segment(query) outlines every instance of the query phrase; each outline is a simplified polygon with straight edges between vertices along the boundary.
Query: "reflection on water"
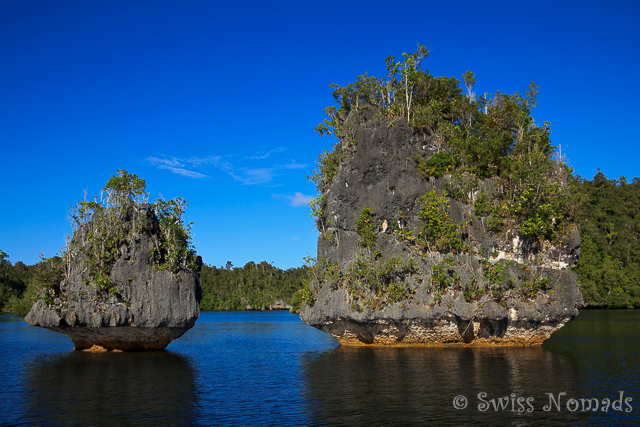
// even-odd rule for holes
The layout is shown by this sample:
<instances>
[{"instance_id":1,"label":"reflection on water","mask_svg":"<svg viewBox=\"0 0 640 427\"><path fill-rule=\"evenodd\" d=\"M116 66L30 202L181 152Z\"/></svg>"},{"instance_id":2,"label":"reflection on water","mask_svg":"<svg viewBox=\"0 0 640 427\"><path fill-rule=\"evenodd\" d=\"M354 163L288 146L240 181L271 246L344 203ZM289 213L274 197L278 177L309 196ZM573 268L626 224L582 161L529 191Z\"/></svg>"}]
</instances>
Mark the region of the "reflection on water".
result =
<instances>
[{"instance_id":1,"label":"reflection on water","mask_svg":"<svg viewBox=\"0 0 640 427\"><path fill-rule=\"evenodd\" d=\"M303 366L307 381L305 391L309 410L315 423L322 425L459 425L467 424L522 425L556 424L565 422L609 425L615 421L628 423L635 419L640 409L640 390L637 360L640 355L637 344L640 340L640 317L635 312L628 317L618 314L613 324L605 324L610 320L601 312L585 312L580 321L572 324L542 347L526 348L416 348L339 347L323 354L305 358ZM619 399L619 390L636 401L632 413L610 409L607 413L566 409L566 402L571 398ZM548 413L543 407L550 404L549 392L557 399L561 392L566 392L559 412L554 404ZM454 408L454 398L460 395L467 397L468 406L462 410ZM524 400L521 408L516 402L519 397L533 397L530 408ZM484 409L478 395L481 391L487 394L482 398L490 403ZM508 397L504 402L508 406L503 409L497 400L501 397ZM490 399L496 399L497 410Z\"/></svg>"},{"instance_id":2,"label":"reflection on water","mask_svg":"<svg viewBox=\"0 0 640 427\"><path fill-rule=\"evenodd\" d=\"M579 376L571 362L564 357L540 348L385 348L339 347L327 355L308 360L304 370L308 373L307 399L318 404L312 406L317 423L335 425L397 425L435 423L458 425L480 421L531 418L535 413L520 413L508 411L492 412L478 410L477 405L482 402L476 396L481 392L487 392L486 400L507 396L514 393L519 397L534 397L537 412L541 412L546 392L558 392L576 389ZM453 409L453 398L463 394L468 400L468 407L464 410Z\"/></svg>"},{"instance_id":3,"label":"reflection on water","mask_svg":"<svg viewBox=\"0 0 640 427\"><path fill-rule=\"evenodd\" d=\"M26 419L28 423L36 425L159 425L193 425L192 415L196 404L193 369L185 358L169 352L137 353L99 353L74 352L38 364L28 371L28 401Z\"/></svg>"}]
</instances>

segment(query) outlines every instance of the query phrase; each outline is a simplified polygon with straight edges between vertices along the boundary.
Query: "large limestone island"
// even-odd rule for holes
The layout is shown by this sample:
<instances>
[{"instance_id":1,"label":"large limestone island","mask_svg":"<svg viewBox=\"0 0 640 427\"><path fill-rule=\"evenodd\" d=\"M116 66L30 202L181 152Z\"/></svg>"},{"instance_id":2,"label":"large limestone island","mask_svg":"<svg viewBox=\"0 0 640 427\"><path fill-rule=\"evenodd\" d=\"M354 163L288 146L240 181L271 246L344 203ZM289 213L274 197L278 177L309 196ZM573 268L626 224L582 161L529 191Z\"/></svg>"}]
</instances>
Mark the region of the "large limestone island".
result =
<instances>
[{"instance_id":1,"label":"large limestone island","mask_svg":"<svg viewBox=\"0 0 640 427\"><path fill-rule=\"evenodd\" d=\"M576 265L581 240L573 220L574 204L567 182L570 172L551 144L549 124L536 125L529 112L536 103L537 88L532 82L525 94L474 96L475 75L469 71L463 75L468 94L463 93L456 78L434 77L420 68L420 61L429 55L422 45L417 53L404 55L403 61L387 60L389 74L385 79L361 75L356 82L334 90L337 106L325 109L329 117L316 129L322 134L335 135L340 139L331 151L321 153L314 179L320 195L311 203L319 232L318 257L302 293L305 302L300 313L302 321L334 336L343 345L539 345L576 316L583 301L572 266Z\"/></svg>"},{"instance_id":2,"label":"large limestone island","mask_svg":"<svg viewBox=\"0 0 640 427\"><path fill-rule=\"evenodd\" d=\"M179 337L192 327L198 318L201 289L198 274L199 260L190 244L190 225L185 225L182 217L186 204L179 198L167 201L159 200L149 204L144 181L124 170L109 180L100 200L80 202L71 212L76 228L72 238L60 256L49 259L44 263L38 277L42 287L32 308L25 318L28 324L68 335L74 343L76 350L114 350L127 351L164 349L171 341Z\"/></svg>"}]
</instances>

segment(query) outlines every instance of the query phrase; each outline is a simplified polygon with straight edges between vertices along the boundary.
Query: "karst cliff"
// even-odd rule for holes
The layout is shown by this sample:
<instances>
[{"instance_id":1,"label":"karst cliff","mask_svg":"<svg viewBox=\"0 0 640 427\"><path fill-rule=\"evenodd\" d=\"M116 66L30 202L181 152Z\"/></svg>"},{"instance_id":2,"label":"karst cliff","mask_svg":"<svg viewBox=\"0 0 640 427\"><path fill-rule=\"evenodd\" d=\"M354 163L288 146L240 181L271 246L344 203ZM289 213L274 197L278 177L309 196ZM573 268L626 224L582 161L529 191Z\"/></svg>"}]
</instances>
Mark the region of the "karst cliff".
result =
<instances>
[{"instance_id":1,"label":"karst cliff","mask_svg":"<svg viewBox=\"0 0 640 427\"><path fill-rule=\"evenodd\" d=\"M533 124L523 130L524 137L513 132L509 162L501 163L499 157L481 164L492 152L469 154L474 140L459 127L452 130L448 139L434 131L428 132L382 105L369 104L349 107L340 126L339 143L321 156L317 180L320 195L313 202L319 232L317 262L303 291L305 302L300 315L304 322L334 336L342 345L466 345L539 345L576 316L583 300L573 270L580 251L580 237L571 219L566 184L566 168L538 145L518 157L518 143L525 144L527 132L538 132ZM474 109L477 120L501 113L498 102ZM488 144L487 139L476 138L477 147ZM536 149L542 153L538 158L529 157Z\"/></svg>"},{"instance_id":2,"label":"karst cliff","mask_svg":"<svg viewBox=\"0 0 640 427\"><path fill-rule=\"evenodd\" d=\"M117 183L106 188L111 199L104 203L81 202L77 229L62 255L42 264L49 268L39 275L43 285L31 310L25 318L29 324L65 334L74 342L76 350L95 349L128 351L164 349L171 341L179 337L192 327L198 318L201 289L197 271L198 260L188 246L189 239L180 217L184 207L181 199L153 204L133 202L130 190L132 177L124 170L119 177L111 177Z\"/></svg>"}]
</instances>

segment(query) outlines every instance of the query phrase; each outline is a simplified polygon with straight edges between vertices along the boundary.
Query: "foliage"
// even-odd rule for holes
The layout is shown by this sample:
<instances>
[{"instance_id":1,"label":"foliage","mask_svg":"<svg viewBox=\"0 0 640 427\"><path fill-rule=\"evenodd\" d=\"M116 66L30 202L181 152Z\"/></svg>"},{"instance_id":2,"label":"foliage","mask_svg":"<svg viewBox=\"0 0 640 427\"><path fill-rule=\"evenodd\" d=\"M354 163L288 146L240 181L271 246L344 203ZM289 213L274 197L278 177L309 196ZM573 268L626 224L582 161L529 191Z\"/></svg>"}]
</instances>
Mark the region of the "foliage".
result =
<instances>
[{"instance_id":1,"label":"foliage","mask_svg":"<svg viewBox=\"0 0 640 427\"><path fill-rule=\"evenodd\" d=\"M148 202L148 193L146 193L146 181L140 178L135 174L131 174L125 170L118 170L118 175L111 175L102 191L107 193L107 200L104 207L121 207L126 206L132 203L140 204Z\"/></svg>"},{"instance_id":2,"label":"foliage","mask_svg":"<svg viewBox=\"0 0 640 427\"><path fill-rule=\"evenodd\" d=\"M360 219L356 223L357 234L361 237L360 244L361 246L372 250L375 246L376 242L375 225L371 221L372 219L373 209L368 207L365 205L361 212Z\"/></svg>"},{"instance_id":3,"label":"foliage","mask_svg":"<svg viewBox=\"0 0 640 427\"><path fill-rule=\"evenodd\" d=\"M277 301L282 300L291 305L298 311L303 302L300 290L303 286L303 281L309 272L307 266L283 270L264 261L257 263L252 261L247 263L242 267L234 267L228 262L229 268L212 266L206 264L202 265L200 279L203 291L202 299L200 306L202 311L221 310L245 310L249 307L256 309L266 309Z\"/></svg>"},{"instance_id":4,"label":"foliage","mask_svg":"<svg viewBox=\"0 0 640 427\"><path fill-rule=\"evenodd\" d=\"M307 267L307 273L302 281L303 287L298 291L301 293L302 303L311 306L313 306L317 300L317 295L320 288L320 282L327 279L331 271L337 270L337 265L333 268L327 269L328 265L325 259L317 260L312 257L308 256L303 258L305 267Z\"/></svg>"},{"instance_id":5,"label":"foliage","mask_svg":"<svg viewBox=\"0 0 640 427\"><path fill-rule=\"evenodd\" d=\"M431 176L438 177L449 172L453 176L447 190L450 195L466 203L471 197L481 178L494 178L497 184L491 211L493 219L491 223L495 231L512 228L518 229L522 235L543 239L552 240L564 233L574 218L574 204L564 183L571 171L566 167L553 161L554 148L551 144L549 124L545 122L542 126L536 126L529 112L536 105L538 89L533 81L525 94L506 95L499 93L492 97L490 102L486 99L474 100L465 97L458 105L468 102L467 106L459 109L453 122L455 126L444 137L446 150L426 159L416 157L416 165L423 177Z\"/></svg>"},{"instance_id":6,"label":"foliage","mask_svg":"<svg viewBox=\"0 0 640 427\"><path fill-rule=\"evenodd\" d=\"M27 286L21 296L12 296L5 306L3 311L5 312L20 316L26 316L30 310L40 291L37 283L32 278L27 282Z\"/></svg>"},{"instance_id":7,"label":"foliage","mask_svg":"<svg viewBox=\"0 0 640 427\"><path fill-rule=\"evenodd\" d=\"M491 205L485 191L482 191L475 200L474 205L474 214L479 218L488 214L491 212Z\"/></svg>"},{"instance_id":8,"label":"foliage","mask_svg":"<svg viewBox=\"0 0 640 427\"><path fill-rule=\"evenodd\" d=\"M64 260L61 256L47 257L40 255L40 261L34 265L28 266L19 261L13 265L9 262L7 254L0 250L0 312L9 313L25 316L31 308L36 298L43 298L50 302L60 295L60 285L64 279L66 273Z\"/></svg>"},{"instance_id":9,"label":"foliage","mask_svg":"<svg viewBox=\"0 0 640 427\"><path fill-rule=\"evenodd\" d=\"M463 290L463 294L466 302L470 303L475 301L479 301L486 293L485 288L480 286L475 276L473 276L470 283L465 285Z\"/></svg>"},{"instance_id":10,"label":"foliage","mask_svg":"<svg viewBox=\"0 0 640 427\"><path fill-rule=\"evenodd\" d=\"M432 268L430 281L432 288L436 293L434 300L435 302L439 302L446 291L449 287L459 287L461 284L461 277L453 267L459 264L451 258L445 258L444 260L434 265Z\"/></svg>"},{"instance_id":11,"label":"foliage","mask_svg":"<svg viewBox=\"0 0 640 427\"><path fill-rule=\"evenodd\" d=\"M491 300L505 307L509 298L519 298L523 300L531 300L543 295L552 296L553 291L549 286L551 279L542 276L541 271L529 271L533 267L510 260L491 261L487 259L479 259L482 275L481 281L473 275L468 283L461 278L462 263L452 257L448 257L432 267L431 276L429 282L434 293L434 303L440 302L444 294L450 291L456 293L462 291L465 301L469 303ZM512 274L513 269L519 269L518 276Z\"/></svg>"},{"instance_id":12,"label":"foliage","mask_svg":"<svg viewBox=\"0 0 640 427\"><path fill-rule=\"evenodd\" d=\"M523 281L520 287L520 291L523 298L527 298L531 299L535 298L542 292L552 293L554 291L548 287L552 279L542 277L539 275L531 275L528 280Z\"/></svg>"},{"instance_id":13,"label":"foliage","mask_svg":"<svg viewBox=\"0 0 640 427\"><path fill-rule=\"evenodd\" d=\"M306 178L315 183L318 193L322 193L326 189L333 179L344 157L341 151L336 151L335 145L331 151L322 151L319 156L313 174Z\"/></svg>"},{"instance_id":14,"label":"foliage","mask_svg":"<svg viewBox=\"0 0 640 427\"><path fill-rule=\"evenodd\" d=\"M23 294L27 288L33 274L34 266L27 266L20 261L13 264L9 261L9 255L0 249L0 313L5 312L14 312L13 307Z\"/></svg>"},{"instance_id":15,"label":"foliage","mask_svg":"<svg viewBox=\"0 0 640 427\"><path fill-rule=\"evenodd\" d=\"M418 155L413 156L417 168L423 178L427 178L431 176L438 178L452 171L456 164L457 163L452 153L448 152L440 152L425 160L422 156Z\"/></svg>"},{"instance_id":16,"label":"foliage","mask_svg":"<svg viewBox=\"0 0 640 427\"><path fill-rule=\"evenodd\" d=\"M323 206L325 203L325 196L321 194L315 197L308 203L312 211L313 212L309 216L313 217L316 224L316 228L323 234L321 235L326 235L326 231L324 219L324 213Z\"/></svg>"},{"instance_id":17,"label":"foliage","mask_svg":"<svg viewBox=\"0 0 640 427\"><path fill-rule=\"evenodd\" d=\"M418 237L418 241L423 244L426 250L436 250L440 252L449 252L453 251L458 252L468 250L468 246L464 245L460 236L460 230L468 225L465 223L455 223L449 216L448 212L449 204L446 196L437 196L435 190L427 193L421 198L419 216L425 223L420 232Z\"/></svg>"},{"instance_id":18,"label":"foliage","mask_svg":"<svg viewBox=\"0 0 640 427\"><path fill-rule=\"evenodd\" d=\"M478 189L479 185L479 181L477 176L469 172L462 169L458 169L451 172L452 181L445 183L445 191L448 196L461 202L469 205L473 200L474 195Z\"/></svg>"},{"instance_id":19,"label":"foliage","mask_svg":"<svg viewBox=\"0 0 640 427\"><path fill-rule=\"evenodd\" d=\"M346 272L341 271L336 263L330 263L325 259L316 260L309 257L305 258L307 265L307 278L303 281L304 287L299 291L305 303L312 306L318 302L318 292L322 283L328 284L334 289L340 286L346 287L352 302L352 309L356 311L363 311L366 307L373 310L382 308L389 304L405 301L411 299L415 292L415 287L409 283L411 277L419 273L415 261L395 257L387 260L382 260L378 254L374 254L368 257L356 259Z\"/></svg>"},{"instance_id":20,"label":"foliage","mask_svg":"<svg viewBox=\"0 0 640 427\"><path fill-rule=\"evenodd\" d=\"M160 226L164 239L162 243L162 250L160 251L159 268L168 270L175 273L184 268L190 268L193 272L197 270L196 262L197 258L195 250L192 245L191 236L191 230L193 222L185 223L183 217L186 210L187 204L185 200L179 197L166 201L162 199L157 199L153 206L159 221Z\"/></svg>"},{"instance_id":21,"label":"foliage","mask_svg":"<svg viewBox=\"0 0 640 427\"><path fill-rule=\"evenodd\" d=\"M63 258L59 256L55 256L50 258L46 258L41 255L41 261L35 265L34 280L40 289L49 289L53 291L53 294L60 294L60 286L66 275L65 264Z\"/></svg>"},{"instance_id":22,"label":"foliage","mask_svg":"<svg viewBox=\"0 0 640 427\"><path fill-rule=\"evenodd\" d=\"M309 202L309 206L310 206L312 210L312 214L309 216L316 218L320 217L323 213L322 206L325 199L324 195L320 195L320 196L315 197Z\"/></svg>"},{"instance_id":23,"label":"foliage","mask_svg":"<svg viewBox=\"0 0 640 427\"><path fill-rule=\"evenodd\" d=\"M640 179L636 178L628 182L625 176L617 180L608 178L599 170L591 181L578 176L572 180L572 191L578 194L581 202L577 214L579 229L582 240L580 259L575 269L586 306L605 306L613 308L640 307Z\"/></svg>"},{"instance_id":24,"label":"foliage","mask_svg":"<svg viewBox=\"0 0 640 427\"><path fill-rule=\"evenodd\" d=\"M389 304L412 299L416 289L409 283L409 279L413 276L420 273L415 260L407 260L397 257L384 260L378 259L375 255L371 257L358 259L348 268L347 273L342 276L334 275L333 279L346 287L353 301L352 307L357 311L361 311L365 308L373 309L381 309Z\"/></svg>"},{"instance_id":25,"label":"foliage","mask_svg":"<svg viewBox=\"0 0 640 427\"><path fill-rule=\"evenodd\" d=\"M488 260L481 260L481 264L483 273L484 285L484 291L492 296L493 298L500 299L504 297L504 290L512 288L515 280L510 274L509 276L508 268L510 264L515 265L515 262L504 261L500 261L493 263Z\"/></svg>"}]
</instances>

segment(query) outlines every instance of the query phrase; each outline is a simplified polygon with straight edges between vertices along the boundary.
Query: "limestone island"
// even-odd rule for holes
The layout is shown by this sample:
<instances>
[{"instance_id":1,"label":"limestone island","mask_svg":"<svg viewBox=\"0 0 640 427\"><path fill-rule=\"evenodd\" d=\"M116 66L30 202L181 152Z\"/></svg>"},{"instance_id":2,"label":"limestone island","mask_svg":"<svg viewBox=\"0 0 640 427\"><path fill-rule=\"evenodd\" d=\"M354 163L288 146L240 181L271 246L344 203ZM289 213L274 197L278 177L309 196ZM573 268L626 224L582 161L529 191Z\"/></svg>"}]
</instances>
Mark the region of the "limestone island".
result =
<instances>
[{"instance_id":1,"label":"limestone island","mask_svg":"<svg viewBox=\"0 0 640 427\"><path fill-rule=\"evenodd\" d=\"M182 216L187 205L183 199L159 200L149 204L145 181L121 169L116 176L111 176L99 199L79 202L70 212L76 229L60 256L44 260L36 277L42 287L32 308L25 318L28 324L67 335L75 343L75 350L120 351L161 350L192 327L199 316L199 304L202 292L198 272L201 261L191 246L190 229L192 224L184 224Z\"/></svg>"},{"instance_id":2,"label":"limestone island","mask_svg":"<svg viewBox=\"0 0 640 427\"><path fill-rule=\"evenodd\" d=\"M319 232L317 260L312 264L310 278L301 291L305 302L299 316L306 323L333 335L342 345L435 345L484 346L489 345L538 346L577 315L583 299L572 267L577 263L581 242L574 219L576 205L568 181L571 171L551 141L549 123L536 124L529 113L536 104L538 88L532 81L525 93L474 95L475 73L463 73L466 95L455 77L434 77L420 67L429 52L419 44L417 53L403 54L402 62L387 57L387 77L359 75L356 82L343 87L333 84L336 105L325 109L328 117L316 130L322 135L335 135L338 139L332 150L321 153L313 179L320 194L311 203Z\"/></svg>"}]
</instances>

